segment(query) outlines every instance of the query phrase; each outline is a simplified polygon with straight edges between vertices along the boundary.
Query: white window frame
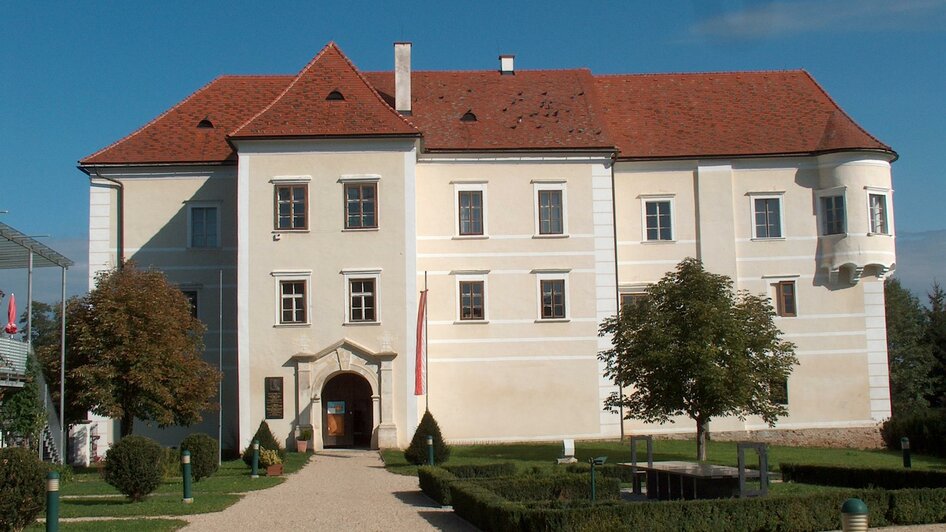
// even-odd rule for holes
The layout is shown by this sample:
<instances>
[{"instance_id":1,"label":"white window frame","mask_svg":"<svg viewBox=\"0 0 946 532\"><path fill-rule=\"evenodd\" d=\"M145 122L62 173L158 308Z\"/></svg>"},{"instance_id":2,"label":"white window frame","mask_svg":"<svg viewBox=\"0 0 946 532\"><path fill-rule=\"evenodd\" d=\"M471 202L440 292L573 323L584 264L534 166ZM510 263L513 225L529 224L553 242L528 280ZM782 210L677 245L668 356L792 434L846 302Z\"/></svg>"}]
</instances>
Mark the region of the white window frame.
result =
<instances>
[{"instance_id":1,"label":"white window frame","mask_svg":"<svg viewBox=\"0 0 946 532\"><path fill-rule=\"evenodd\" d=\"M536 323L554 323L569 322L571 319L570 302L569 274L570 270L565 269L561 270L533 270L536 280ZM543 297L542 290L542 281L551 281L553 280L564 280L563 287L565 298L565 314L564 318L542 318Z\"/></svg>"},{"instance_id":2,"label":"white window frame","mask_svg":"<svg viewBox=\"0 0 946 532\"><path fill-rule=\"evenodd\" d=\"M279 270L271 272L271 275L274 279L274 299L275 303L274 322L274 327L280 328L287 327L307 327L311 326L312 320L312 294L313 288L311 280L312 270ZM303 281L305 284L305 295L306 321L303 323L282 323L282 300L281 281Z\"/></svg>"},{"instance_id":3,"label":"white window frame","mask_svg":"<svg viewBox=\"0 0 946 532\"><path fill-rule=\"evenodd\" d=\"M380 279L382 271L380 268L371 268L369 269L347 269L341 271L344 279L343 294L344 292L344 310L343 325L350 326L374 326L381 325L382 320L381 311L381 284ZM374 321L351 321L351 281L357 279L374 279L374 294L375 316Z\"/></svg>"},{"instance_id":4,"label":"white window frame","mask_svg":"<svg viewBox=\"0 0 946 532\"><path fill-rule=\"evenodd\" d=\"M569 238L567 181L563 179L554 179L552 180L532 180L533 190L534 228L534 234L533 238ZM562 233L558 234L540 234L540 216L539 195L540 191L561 191L562 199Z\"/></svg>"},{"instance_id":5,"label":"white window frame","mask_svg":"<svg viewBox=\"0 0 946 532\"><path fill-rule=\"evenodd\" d=\"M187 202L187 249L221 249L221 202L207 202L201 201L199 202ZM215 209L216 215L216 231L215 238L216 244L212 246L194 246L193 222L194 223L193 211L195 208L211 208Z\"/></svg>"},{"instance_id":6,"label":"white window frame","mask_svg":"<svg viewBox=\"0 0 946 532\"><path fill-rule=\"evenodd\" d=\"M379 231L381 226L381 196L382 192L380 182L382 177L377 174L342 174L336 182L342 185L342 219L341 232L368 232ZM347 196L345 190L347 184L375 184L375 227L359 227L347 228L348 210Z\"/></svg>"},{"instance_id":7,"label":"white window frame","mask_svg":"<svg viewBox=\"0 0 946 532\"><path fill-rule=\"evenodd\" d=\"M782 240L786 240L785 227L785 223L784 192L750 192L748 195L750 202L750 230L752 239L761 241ZM759 236L757 232L756 216L757 212L755 202L760 199L765 200L769 200L773 199L778 201L779 209L779 228L780 236L776 237L763 236Z\"/></svg>"},{"instance_id":8,"label":"white window frame","mask_svg":"<svg viewBox=\"0 0 946 532\"><path fill-rule=\"evenodd\" d=\"M821 237L840 236L844 236L848 233L849 215L849 203L846 192L846 187L841 186L828 189L824 189L816 191L817 210L818 214L817 221L817 234ZM843 216L841 232L828 234L825 230L826 214L824 207L824 199L830 197L836 196L841 196L844 208L842 212Z\"/></svg>"},{"instance_id":9,"label":"white window frame","mask_svg":"<svg viewBox=\"0 0 946 532\"><path fill-rule=\"evenodd\" d=\"M269 181L273 186L273 221L272 234L276 235L298 233L307 233L311 230L313 221L311 209L311 190L308 185L312 179L310 175L283 175L279 176L273 176ZM281 186L291 186L294 185L306 185L306 228L278 228L278 201L276 200L277 188Z\"/></svg>"},{"instance_id":10,"label":"white window frame","mask_svg":"<svg viewBox=\"0 0 946 532\"><path fill-rule=\"evenodd\" d=\"M867 201L868 231L868 236L875 236L879 235L888 236L892 235L891 209L890 208L891 203L890 196L891 190L877 187L864 187L866 192ZM874 232L873 219L871 209L871 196L882 196L884 203L885 232Z\"/></svg>"},{"instance_id":11,"label":"white window frame","mask_svg":"<svg viewBox=\"0 0 946 532\"><path fill-rule=\"evenodd\" d=\"M650 244L673 243L677 240L677 232L675 218L676 209L675 204L675 194L648 194L639 196L641 203L641 242ZM647 233L647 215L646 210L647 204L654 202L669 202L670 208L670 220L671 240L665 240L657 239L649 241Z\"/></svg>"},{"instance_id":12,"label":"white window frame","mask_svg":"<svg viewBox=\"0 0 946 532\"><path fill-rule=\"evenodd\" d=\"M481 271L458 271L452 272L455 277L456 311L455 324L482 324L489 323L488 270ZM462 301L460 286L462 282L483 282L483 319L462 319L461 313Z\"/></svg>"},{"instance_id":13,"label":"white window frame","mask_svg":"<svg viewBox=\"0 0 946 532\"><path fill-rule=\"evenodd\" d=\"M465 182L453 182L454 188L454 239L489 239L488 222L487 181L481 181L474 182L467 181ZM459 196L461 191L480 191L482 200L482 227L483 231L481 235L465 235L460 233L460 213Z\"/></svg>"}]
</instances>

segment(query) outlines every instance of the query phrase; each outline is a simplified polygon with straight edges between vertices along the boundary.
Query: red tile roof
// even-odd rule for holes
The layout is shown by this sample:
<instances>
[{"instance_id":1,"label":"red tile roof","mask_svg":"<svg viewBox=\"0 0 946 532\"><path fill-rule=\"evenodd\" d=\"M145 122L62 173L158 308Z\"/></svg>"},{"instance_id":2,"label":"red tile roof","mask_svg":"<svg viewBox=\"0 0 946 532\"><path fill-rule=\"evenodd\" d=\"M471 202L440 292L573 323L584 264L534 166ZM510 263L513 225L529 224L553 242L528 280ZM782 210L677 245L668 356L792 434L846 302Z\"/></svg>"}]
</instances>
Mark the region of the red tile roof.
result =
<instances>
[{"instance_id":1,"label":"red tile roof","mask_svg":"<svg viewBox=\"0 0 946 532\"><path fill-rule=\"evenodd\" d=\"M231 132L231 138L346 136L403 135L419 135L419 131L389 106L378 94L334 43L329 43L292 81L282 93L252 118ZM341 99L335 100L328 99L332 93L338 94Z\"/></svg>"},{"instance_id":2,"label":"red tile roof","mask_svg":"<svg viewBox=\"0 0 946 532\"><path fill-rule=\"evenodd\" d=\"M497 71L416 71L412 73L412 114L409 119L423 132L425 150L525 150L611 148L614 144L594 106L594 79L588 70L553 70L549 71L518 71L513 75L503 75ZM389 101L393 101L394 77L392 72L371 72L364 75ZM475 120L460 120L468 112L475 116Z\"/></svg>"},{"instance_id":3,"label":"red tile roof","mask_svg":"<svg viewBox=\"0 0 946 532\"><path fill-rule=\"evenodd\" d=\"M236 159L228 139L400 135L422 135L424 150L437 151L563 150L618 149L618 157L631 159L806 154L865 149L894 152L850 119L805 71L592 76L588 70L517 71L513 76L493 71L451 72L412 72L412 115L403 117L393 110L393 73L385 72L359 73L334 43L330 43L296 76L226 76L217 79L127 137L80 161L81 165L181 163L227 163ZM342 93L344 101L325 100L332 90ZM214 128L199 128L197 124L207 117ZM460 119L469 112L476 120Z\"/></svg>"},{"instance_id":4,"label":"red tile roof","mask_svg":"<svg viewBox=\"0 0 946 532\"><path fill-rule=\"evenodd\" d=\"M172 108L124 138L80 161L84 165L111 164L144 164L208 162L216 163L236 160L234 151L227 141L227 135L235 128L246 121L280 94L292 78L291 76L225 76L216 79L200 89ZM214 128L198 128L199 121L208 118Z\"/></svg>"},{"instance_id":5,"label":"red tile roof","mask_svg":"<svg viewBox=\"0 0 946 532\"><path fill-rule=\"evenodd\" d=\"M596 76L603 115L616 141L622 158L671 158L709 156L736 156L782 154L803 154L851 149L892 150L862 129L845 114L806 71L791 71Z\"/></svg>"}]
</instances>

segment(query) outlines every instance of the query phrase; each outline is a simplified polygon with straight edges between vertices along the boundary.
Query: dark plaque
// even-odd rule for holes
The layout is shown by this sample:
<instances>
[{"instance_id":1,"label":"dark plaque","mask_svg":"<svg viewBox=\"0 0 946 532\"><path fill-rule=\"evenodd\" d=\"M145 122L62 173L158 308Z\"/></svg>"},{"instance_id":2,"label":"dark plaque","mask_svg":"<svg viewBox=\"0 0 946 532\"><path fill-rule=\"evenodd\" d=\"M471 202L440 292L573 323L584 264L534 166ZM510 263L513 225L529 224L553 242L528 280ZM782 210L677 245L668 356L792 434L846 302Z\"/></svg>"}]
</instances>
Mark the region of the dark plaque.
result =
<instances>
[{"instance_id":1,"label":"dark plaque","mask_svg":"<svg viewBox=\"0 0 946 532\"><path fill-rule=\"evenodd\" d=\"M284 407L283 409L284 398L283 377L265 377L265 419L283 419L284 415Z\"/></svg>"}]
</instances>

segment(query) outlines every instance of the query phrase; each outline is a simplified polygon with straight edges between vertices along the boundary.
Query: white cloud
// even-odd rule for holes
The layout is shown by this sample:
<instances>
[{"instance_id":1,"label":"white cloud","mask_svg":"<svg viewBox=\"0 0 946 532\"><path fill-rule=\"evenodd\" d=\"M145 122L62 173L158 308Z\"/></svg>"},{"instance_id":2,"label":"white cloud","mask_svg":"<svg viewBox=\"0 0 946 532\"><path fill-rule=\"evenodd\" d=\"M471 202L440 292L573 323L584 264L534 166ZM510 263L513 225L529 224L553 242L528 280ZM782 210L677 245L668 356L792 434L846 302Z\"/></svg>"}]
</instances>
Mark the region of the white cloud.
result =
<instances>
[{"instance_id":1,"label":"white cloud","mask_svg":"<svg viewBox=\"0 0 946 532\"><path fill-rule=\"evenodd\" d=\"M843 32L909 30L925 30L944 31L943 22L946 17L946 0L844 0L822 1L800 0L794 1L748 2L740 8L727 10L716 1L694 3L699 20L689 28L689 34L699 37L733 40L752 40L808 33L830 31Z\"/></svg>"}]
</instances>

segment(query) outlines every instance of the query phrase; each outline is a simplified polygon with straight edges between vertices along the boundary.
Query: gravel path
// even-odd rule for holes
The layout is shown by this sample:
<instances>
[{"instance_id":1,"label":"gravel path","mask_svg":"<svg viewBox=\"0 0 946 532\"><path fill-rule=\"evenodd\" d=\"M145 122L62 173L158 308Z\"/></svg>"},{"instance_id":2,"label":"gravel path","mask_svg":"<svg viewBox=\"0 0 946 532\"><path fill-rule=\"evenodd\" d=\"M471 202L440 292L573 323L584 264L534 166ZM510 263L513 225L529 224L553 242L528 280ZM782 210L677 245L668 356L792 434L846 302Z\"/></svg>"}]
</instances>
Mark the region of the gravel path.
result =
<instances>
[{"instance_id":1,"label":"gravel path","mask_svg":"<svg viewBox=\"0 0 946 532\"><path fill-rule=\"evenodd\" d=\"M221 512L181 517L190 523L184 530L202 531L269 530L340 530L381 531L422 530L473 531L478 530L448 510L444 510L420 492L416 477L387 473L376 451L346 451L322 451L297 473L287 477L287 481L273 488L248 493L237 503Z\"/></svg>"}]
</instances>

